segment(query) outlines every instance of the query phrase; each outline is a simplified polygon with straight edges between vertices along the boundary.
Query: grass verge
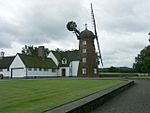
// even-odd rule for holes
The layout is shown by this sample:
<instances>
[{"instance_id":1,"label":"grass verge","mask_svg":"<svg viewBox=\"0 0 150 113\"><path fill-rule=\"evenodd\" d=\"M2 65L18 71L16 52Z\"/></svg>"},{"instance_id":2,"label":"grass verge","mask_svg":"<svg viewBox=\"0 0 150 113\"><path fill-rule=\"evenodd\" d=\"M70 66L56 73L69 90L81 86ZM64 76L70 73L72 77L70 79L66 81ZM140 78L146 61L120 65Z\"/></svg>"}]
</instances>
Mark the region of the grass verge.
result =
<instances>
[{"instance_id":1,"label":"grass verge","mask_svg":"<svg viewBox=\"0 0 150 113\"><path fill-rule=\"evenodd\" d=\"M79 99L98 91L111 87L120 83L124 81L114 80L15 80L12 81L0 81L0 113L41 113L45 111L69 102L75 100Z\"/></svg>"},{"instance_id":2,"label":"grass verge","mask_svg":"<svg viewBox=\"0 0 150 113\"><path fill-rule=\"evenodd\" d=\"M102 72L98 74L100 75L98 76L103 77L130 77L137 76L137 73L117 73L113 72L115 73L111 72Z\"/></svg>"}]
</instances>

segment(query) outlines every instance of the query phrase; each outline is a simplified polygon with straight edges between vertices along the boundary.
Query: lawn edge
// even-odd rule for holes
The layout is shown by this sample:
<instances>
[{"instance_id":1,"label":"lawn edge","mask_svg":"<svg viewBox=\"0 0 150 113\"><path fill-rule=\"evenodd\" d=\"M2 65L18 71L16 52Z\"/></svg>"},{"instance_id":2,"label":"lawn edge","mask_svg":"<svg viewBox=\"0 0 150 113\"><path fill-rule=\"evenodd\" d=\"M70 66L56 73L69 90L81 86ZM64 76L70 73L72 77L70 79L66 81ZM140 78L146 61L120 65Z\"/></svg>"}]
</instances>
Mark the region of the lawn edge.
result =
<instances>
[{"instance_id":1,"label":"lawn edge","mask_svg":"<svg viewBox=\"0 0 150 113\"><path fill-rule=\"evenodd\" d=\"M87 113L93 110L104 103L105 102L119 93L123 91L133 85L134 85L134 81L132 80L128 80L127 82L121 83L118 85L112 86L114 87L108 88L106 89L93 94L72 102L66 104L56 108L46 111L44 112L47 113L80 113L85 112Z\"/></svg>"}]
</instances>

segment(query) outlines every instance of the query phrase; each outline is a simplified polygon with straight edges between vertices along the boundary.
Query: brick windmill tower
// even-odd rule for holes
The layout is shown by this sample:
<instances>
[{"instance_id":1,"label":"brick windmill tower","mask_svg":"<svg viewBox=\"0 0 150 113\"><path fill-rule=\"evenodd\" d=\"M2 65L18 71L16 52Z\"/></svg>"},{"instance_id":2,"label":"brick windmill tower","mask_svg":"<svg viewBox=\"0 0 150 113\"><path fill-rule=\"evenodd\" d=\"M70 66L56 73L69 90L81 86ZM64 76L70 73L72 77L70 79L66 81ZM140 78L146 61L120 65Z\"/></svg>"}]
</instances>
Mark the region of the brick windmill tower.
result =
<instances>
[{"instance_id":1,"label":"brick windmill tower","mask_svg":"<svg viewBox=\"0 0 150 113\"><path fill-rule=\"evenodd\" d=\"M98 75L98 65L99 59L101 60L101 64L103 65L100 49L97 33L96 29L96 25L93 11L92 4L91 5L91 10L93 22L95 35L92 31L91 31L87 29L87 25L86 24L85 28L86 29L81 32L77 29L77 25L76 23L72 21L68 22L67 27L67 28L69 31L73 31L76 35L78 40L79 40L79 51L80 59L78 71L78 76L81 77L97 77ZM98 55L96 54L94 41L96 38L98 49Z\"/></svg>"}]
</instances>

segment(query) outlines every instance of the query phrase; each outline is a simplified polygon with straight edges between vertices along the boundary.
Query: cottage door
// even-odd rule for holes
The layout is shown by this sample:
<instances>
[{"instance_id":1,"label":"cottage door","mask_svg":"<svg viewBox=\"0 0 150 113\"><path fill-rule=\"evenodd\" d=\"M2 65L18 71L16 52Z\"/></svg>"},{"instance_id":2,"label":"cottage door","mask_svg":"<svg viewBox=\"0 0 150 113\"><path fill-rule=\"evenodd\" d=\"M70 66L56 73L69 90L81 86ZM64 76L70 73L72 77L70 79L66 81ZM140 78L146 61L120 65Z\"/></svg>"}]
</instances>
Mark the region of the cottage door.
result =
<instances>
[{"instance_id":1,"label":"cottage door","mask_svg":"<svg viewBox=\"0 0 150 113\"><path fill-rule=\"evenodd\" d=\"M66 69L62 69L62 76L66 76Z\"/></svg>"}]
</instances>

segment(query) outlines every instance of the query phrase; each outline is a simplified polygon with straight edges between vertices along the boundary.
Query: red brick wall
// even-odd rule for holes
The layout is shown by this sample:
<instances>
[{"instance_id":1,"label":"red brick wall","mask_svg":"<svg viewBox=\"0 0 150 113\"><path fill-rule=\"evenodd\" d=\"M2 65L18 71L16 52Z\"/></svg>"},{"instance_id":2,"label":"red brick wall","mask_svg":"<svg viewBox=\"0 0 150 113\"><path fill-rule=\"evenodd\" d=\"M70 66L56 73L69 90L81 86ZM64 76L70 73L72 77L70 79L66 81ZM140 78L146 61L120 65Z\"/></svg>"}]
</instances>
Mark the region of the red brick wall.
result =
<instances>
[{"instance_id":1,"label":"red brick wall","mask_svg":"<svg viewBox=\"0 0 150 113\"><path fill-rule=\"evenodd\" d=\"M96 74L94 74L94 68L98 69L97 68L96 57L95 51L94 40L94 34L91 38L90 36L92 35L83 35L85 36L81 35L84 37L80 37L79 44L79 46L80 60L78 72L78 76L83 77L94 77L98 75ZM86 68L86 74L82 74L82 69L85 68ZM84 63L82 62L82 58L86 58L86 63ZM83 53L82 49L86 49L86 53ZM86 41L86 45L83 45L83 41Z\"/></svg>"}]
</instances>

